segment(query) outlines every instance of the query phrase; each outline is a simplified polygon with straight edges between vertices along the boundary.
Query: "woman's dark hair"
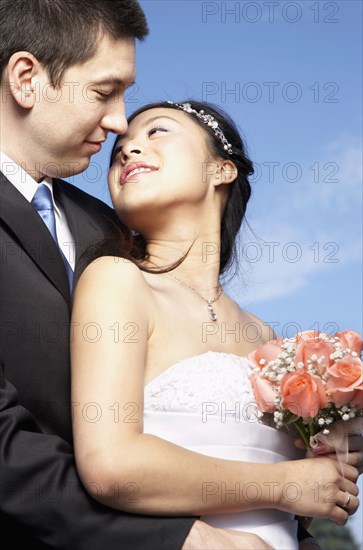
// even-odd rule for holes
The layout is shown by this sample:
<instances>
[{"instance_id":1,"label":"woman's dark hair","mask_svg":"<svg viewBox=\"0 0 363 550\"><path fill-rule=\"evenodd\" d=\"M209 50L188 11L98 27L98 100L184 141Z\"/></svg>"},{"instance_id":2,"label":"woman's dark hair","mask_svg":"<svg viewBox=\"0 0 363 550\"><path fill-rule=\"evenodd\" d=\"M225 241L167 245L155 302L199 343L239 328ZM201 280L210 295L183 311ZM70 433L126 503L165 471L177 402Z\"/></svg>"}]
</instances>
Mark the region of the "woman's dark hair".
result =
<instances>
[{"instance_id":1,"label":"woman's dark hair","mask_svg":"<svg viewBox=\"0 0 363 550\"><path fill-rule=\"evenodd\" d=\"M212 154L217 157L231 160L236 166L238 173L236 180L228 185L229 191L221 223L220 274L224 273L231 265L235 254L235 245L237 234L244 218L248 201L251 195L251 188L248 177L254 173L252 162L246 154L245 147L239 132L235 124L227 114L215 105L191 100L186 100L196 111L204 110L206 114L212 115L229 143L232 145L232 154L228 153L224 148L223 144L216 136L209 126L192 114L188 115L204 129L209 139ZM119 255L137 263L142 270L156 272L156 270L142 267L137 262L146 258L146 244L142 236L130 231L126 237L124 230L120 234L118 249ZM178 109L174 105L167 102L159 102L146 105L140 108L129 117L128 124L140 114L151 109L158 108ZM97 253L98 256L110 253L111 242L104 242L100 247ZM157 272L165 272L176 267L183 261L188 251L181 259L173 265L157 270ZM112 166L119 136L115 142L111 155L110 166Z\"/></svg>"},{"instance_id":2,"label":"woman's dark hair","mask_svg":"<svg viewBox=\"0 0 363 550\"><path fill-rule=\"evenodd\" d=\"M54 87L59 86L66 69L73 65L84 62L91 58L97 50L99 37L103 34L110 35L113 39L136 38L141 40L149 33L145 15L137 0L0 0L0 78L11 56L18 51L27 51L34 55L47 71L51 82Z\"/></svg>"}]
</instances>

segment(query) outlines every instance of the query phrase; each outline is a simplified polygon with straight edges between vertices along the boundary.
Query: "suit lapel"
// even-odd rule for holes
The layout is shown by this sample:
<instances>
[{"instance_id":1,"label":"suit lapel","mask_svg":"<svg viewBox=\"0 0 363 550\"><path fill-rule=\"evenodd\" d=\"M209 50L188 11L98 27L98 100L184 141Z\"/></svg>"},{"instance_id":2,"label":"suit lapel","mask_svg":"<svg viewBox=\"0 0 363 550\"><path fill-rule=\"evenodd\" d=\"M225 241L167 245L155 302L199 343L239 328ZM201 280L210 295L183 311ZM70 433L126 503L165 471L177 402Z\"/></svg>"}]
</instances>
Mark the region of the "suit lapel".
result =
<instances>
[{"instance_id":1,"label":"suit lapel","mask_svg":"<svg viewBox=\"0 0 363 550\"><path fill-rule=\"evenodd\" d=\"M36 211L23 196L7 179L0 171L0 217L7 225L15 235L28 255L32 258L39 268L61 293L70 306L70 297L69 284L65 268L57 246L44 223Z\"/></svg>"},{"instance_id":2,"label":"suit lapel","mask_svg":"<svg viewBox=\"0 0 363 550\"><path fill-rule=\"evenodd\" d=\"M80 258L87 248L97 242L104 237L104 233L92 216L87 211L85 205L81 204L74 196L73 185L54 179L53 182L53 189L55 200L61 204L64 210L75 242L76 256L76 266Z\"/></svg>"}]
</instances>

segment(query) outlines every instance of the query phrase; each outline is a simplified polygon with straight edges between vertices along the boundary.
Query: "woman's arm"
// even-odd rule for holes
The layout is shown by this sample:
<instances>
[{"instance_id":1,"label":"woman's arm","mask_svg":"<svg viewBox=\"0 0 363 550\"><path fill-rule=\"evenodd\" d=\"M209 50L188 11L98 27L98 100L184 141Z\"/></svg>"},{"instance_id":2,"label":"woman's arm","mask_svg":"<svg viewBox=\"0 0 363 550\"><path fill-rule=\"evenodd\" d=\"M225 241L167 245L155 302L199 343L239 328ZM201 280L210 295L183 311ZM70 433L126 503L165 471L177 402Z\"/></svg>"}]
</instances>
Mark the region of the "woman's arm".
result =
<instances>
[{"instance_id":1,"label":"woman's arm","mask_svg":"<svg viewBox=\"0 0 363 550\"><path fill-rule=\"evenodd\" d=\"M33 415L19 403L16 387L5 378L5 369L0 352L0 482L1 491L0 506L3 535L15 531L28 549L51 548L55 550L97 550L121 548L136 548L140 550L150 550L150 546L164 550L180 547L186 537L186 542L200 530L199 522L192 518L181 518L133 517L99 505L85 490L79 479L74 462L74 454L71 445L57 435L46 433ZM207 539L213 536L218 543L224 543L227 534L204 524L203 535ZM234 543L238 544L238 537L233 535L229 543L231 548Z\"/></svg>"},{"instance_id":2,"label":"woman's arm","mask_svg":"<svg viewBox=\"0 0 363 550\"><path fill-rule=\"evenodd\" d=\"M341 524L347 520L347 512L336 504L346 501L344 490L356 495L357 489L354 483L357 471L347 464L344 469L344 480L336 463L325 458L288 462L272 465L250 463L217 459L197 454L152 435L143 433L143 409L144 367L147 355L147 342L153 328L148 312L151 301L149 290L141 273L135 265L118 258L105 257L91 264L83 274L76 291L72 326L74 331L72 346L72 400L76 459L80 475L88 491L102 503L131 512L172 515L177 514L194 515L273 507L303 515L327 517ZM252 482L259 485L259 500L249 501L243 498L243 487ZM286 484L298 481L301 498L290 500L286 497ZM314 492L310 487L317 480L321 489ZM352 500L352 511L358 505L354 496ZM338 488L332 498L332 483Z\"/></svg>"}]
</instances>

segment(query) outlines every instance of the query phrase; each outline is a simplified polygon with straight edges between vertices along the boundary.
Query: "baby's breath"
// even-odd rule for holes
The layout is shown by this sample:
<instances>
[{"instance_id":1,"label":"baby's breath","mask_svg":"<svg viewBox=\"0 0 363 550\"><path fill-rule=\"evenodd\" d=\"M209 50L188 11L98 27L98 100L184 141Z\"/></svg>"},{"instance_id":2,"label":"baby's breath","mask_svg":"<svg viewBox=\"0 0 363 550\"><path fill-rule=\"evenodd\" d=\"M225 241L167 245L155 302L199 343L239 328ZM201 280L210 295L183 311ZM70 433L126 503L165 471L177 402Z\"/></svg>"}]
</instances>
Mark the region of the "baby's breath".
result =
<instances>
[{"instance_id":1,"label":"baby's breath","mask_svg":"<svg viewBox=\"0 0 363 550\"><path fill-rule=\"evenodd\" d=\"M280 389L281 382L287 374L294 372L300 372L304 371L311 375L319 378L325 387L330 375L326 367L330 361L337 361L349 354L356 358L358 354L348 348L342 348L339 336L320 335L320 339L334 346L334 352L330 356L313 354L304 362L296 362L297 337L283 339L281 346L281 351L275 359L268 362L264 359L259 360L259 366L254 370L272 383L276 392L275 410L273 417L276 428L280 430L289 431L293 425L306 443L310 437L322 430L323 435L329 434L329 426L338 420L347 421L363 414L356 406L349 405L337 406L328 394L328 406L324 409L319 410L315 418L305 418L297 416L283 407Z\"/></svg>"}]
</instances>

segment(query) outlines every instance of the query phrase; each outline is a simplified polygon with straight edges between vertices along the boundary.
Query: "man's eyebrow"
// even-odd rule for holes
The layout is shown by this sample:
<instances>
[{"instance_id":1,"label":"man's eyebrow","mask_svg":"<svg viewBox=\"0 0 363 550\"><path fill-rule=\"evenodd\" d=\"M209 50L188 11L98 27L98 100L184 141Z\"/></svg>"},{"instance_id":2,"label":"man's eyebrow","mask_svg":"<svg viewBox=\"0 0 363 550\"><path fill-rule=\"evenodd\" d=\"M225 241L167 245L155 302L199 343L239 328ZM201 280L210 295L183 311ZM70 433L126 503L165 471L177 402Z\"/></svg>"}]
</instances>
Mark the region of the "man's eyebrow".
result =
<instances>
[{"instance_id":1,"label":"man's eyebrow","mask_svg":"<svg viewBox=\"0 0 363 550\"><path fill-rule=\"evenodd\" d=\"M105 75L107 76L100 77L100 78L93 81L92 84L96 85L109 84L116 85L120 86L124 88L128 88L134 85L135 83L135 79L131 82L127 81L126 82L123 80L115 76L111 75Z\"/></svg>"}]
</instances>

